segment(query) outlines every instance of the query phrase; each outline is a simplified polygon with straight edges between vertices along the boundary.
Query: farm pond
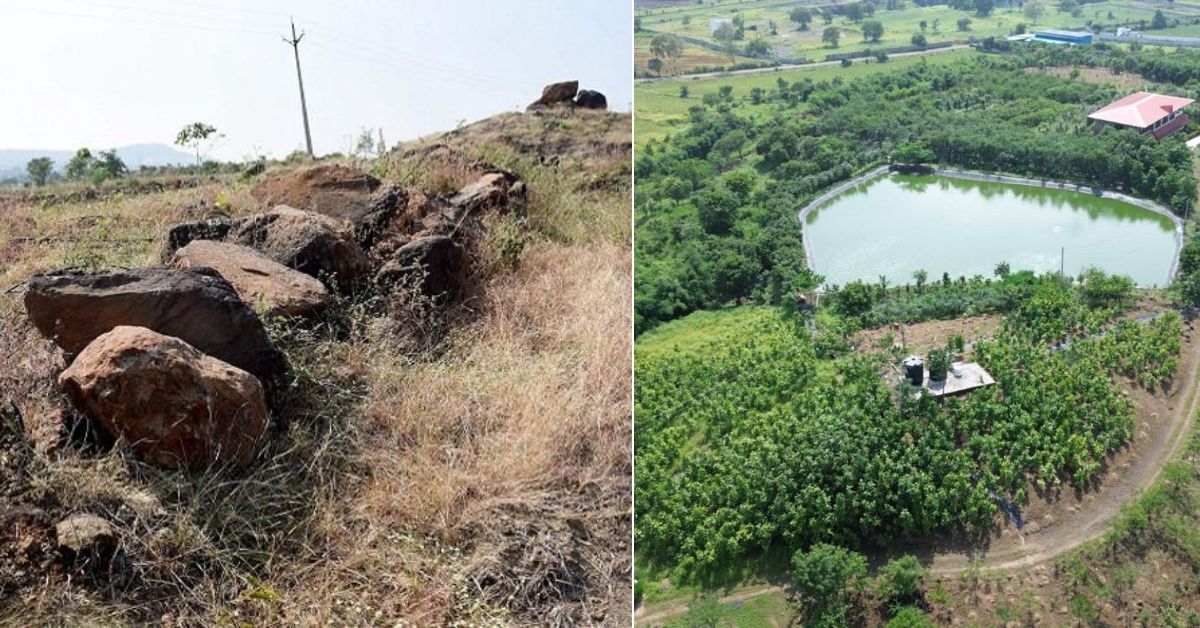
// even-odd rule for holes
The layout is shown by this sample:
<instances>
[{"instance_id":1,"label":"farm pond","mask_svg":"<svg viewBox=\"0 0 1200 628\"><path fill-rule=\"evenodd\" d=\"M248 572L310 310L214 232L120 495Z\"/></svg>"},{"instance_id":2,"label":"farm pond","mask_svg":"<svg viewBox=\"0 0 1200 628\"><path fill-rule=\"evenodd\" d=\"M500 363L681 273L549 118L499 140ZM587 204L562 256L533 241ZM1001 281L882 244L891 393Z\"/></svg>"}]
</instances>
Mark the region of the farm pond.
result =
<instances>
[{"instance_id":1,"label":"farm pond","mask_svg":"<svg viewBox=\"0 0 1200 628\"><path fill-rule=\"evenodd\" d=\"M1175 225L1169 217L1128 203L1081 192L1005 183L985 182L938 175L904 175L892 173L876 177L844 191L807 214L804 223L811 264L832 285L842 285L856 279L875 283L881 275L893 284L913 283L913 272L923 269L934 282L947 272L952 277L982 275L990 278L998 262L1007 262L1013 270L1056 271L1062 261L1066 273L1076 275L1089 265L1130 277L1142 286L1165 286L1176 256Z\"/></svg>"}]
</instances>

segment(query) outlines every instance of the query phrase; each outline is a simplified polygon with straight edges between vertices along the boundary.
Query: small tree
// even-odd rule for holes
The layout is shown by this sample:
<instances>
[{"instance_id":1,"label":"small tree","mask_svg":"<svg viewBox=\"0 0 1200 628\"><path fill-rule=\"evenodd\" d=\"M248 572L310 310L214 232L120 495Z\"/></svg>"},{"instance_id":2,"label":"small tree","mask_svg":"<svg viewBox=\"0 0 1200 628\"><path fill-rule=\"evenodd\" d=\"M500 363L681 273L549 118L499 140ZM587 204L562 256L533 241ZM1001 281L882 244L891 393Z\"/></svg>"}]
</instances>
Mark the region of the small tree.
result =
<instances>
[{"instance_id":1,"label":"small tree","mask_svg":"<svg viewBox=\"0 0 1200 628\"><path fill-rule=\"evenodd\" d=\"M861 30L863 35L864 41L878 42L882 37L884 30L883 24L879 21L873 20L862 22Z\"/></svg>"},{"instance_id":2,"label":"small tree","mask_svg":"<svg viewBox=\"0 0 1200 628\"><path fill-rule=\"evenodd\" d=\"M925 20L920 20L919 23L919 27L922 33L923 33L927 30L928 26L928 22Z\"/></svg>"},{"instance_id":3,"label":"small tree","mask_svg":"<svg viewBox=\"0 0 1200 628\"><path fill-rule=\"evenodd\" d=\"M74 180L82 179L88 176L94 165L94 158L88 148L80 148L72 157L68 162L64 170L64 174L67 179Z\"/></svg>"},{"instance_id":4,"label":"small tree","mask_svg":"<svg viewBox=\"0 0 1200 628\"><path fill-rule=\"evenodd\" d=\"M994 6L993 0L974 0L974 6L976 13L975 13L977 17L988 17L993 10Z\"/></svg>"},{"instance_id":5,"label":"small tree","mask_svg":"<svg viewBox=\"0 0 1200 628\"><path fill-rule=\"evenodd\" d=\"M927 40L924 34L917 33L912 35L911 42L913 46L921 48L925 48L927 45Z\"/></svg>"},{"instance_id":6,"label":"small tree","mask_svg":"<svg viewBox=\"0 0 1200 628\"><path fill-rule=\"evenodd\" d=\"M913 276L918 293L922 293L928 277L928 274L925 270L921 269L914 272Z\"/></svg>"},{"instance_id":7,"label":"small tree","mask_svg":"<svg viewBox=\"0 0 1200 628\"><path fill-rule=\"evenodd\" d=\"M822 41L830 47L837 48L841 33L839 28L831 26L824 28L822 35Z\"/></svg>"},{"instance_id":8,"label":"small tree","mask_svg":"<svg viewBox=\"0 0 1200 628\"><path fill-rule=\"evenodd\" d=\"M846 624L850 595L861 590L867 575L867 560L860 554L836 546L820 543L813 546L807 551L798 551L793 555L794 583L802 601L804 615L813 623L824 623L828 625Z\"/></svg>"},{"instance_id":9,"label":"small tree","mask_svg":"<svg viewBox=\"0 0 1200 628\"><path fill-rule=\"evenodd\" d=\"M656 57L650 59L647 63L648 69L654 72L660 76L663 66L662 60Z\"/></svg>"},{"instance_id":10,"label":"small tree","mask_svg":"<svg viewBox=\"0 0 1200 628\"><path fill-rule=\"evenodd\" d=\"M1151 22L1151 29L1163 29L1167 27L1167 19L1161 10L1156 10Z\"/></svg>"},{"instance_id":11,"label":"small tree","mask_svg":"<svg viewBox=\"0 0 1200 628\"><path fill-rule=\"evenodd\" d=\"M198 168L201 164L201 160L200 147L211 138L215 139L221 137L216 128L203 122L194 122L184 127L177 135L175 144L181 146L190 146L194 149L196 156L196 164Z\"/></svg>"},{"instance_id":12,"label":"small tree","mask_svg":"<svg viewBox=\"0 0 1200 628\"><path fill-rule=\"evenodd\" d=\"M107 179L125 177L128 173L128 169L126 165L113 149L106 151L101 151L97 156L90 174L93 182L97 183Z\"/></svg>"},{"instance_id":13,"label":"small tree","mask_svg":"<svg viewBox=\"0 0 1200 628\"><path fill-rule=\"evenodd\" d=\"M679 91L679 97L685 99L689 97L689 90L687 85L681 85Z\"/></svg>"},{"instance_id":14,"label":"small tree","mask_svg":"<svg viewBox=\"0 0 1200 628\"><path fill-rule=\"evenodd\" d=\"M957 30L962 32L969 31L972 20L969 18L964 17L957 20Z\"/></svg>"},{"instance_id":15,"label":"small tree","mask_svg":"<svg viewBox=\"0 0 1200 628\"><path fill-rule=\"evenodd\" d=\"M770 51L770 47L764 39L760 38L756 38L747 43L746 48L746 52L748 56L762 57L767 55Z\"/></svg>"},{"instance_id":16,"label":"small tree","mask_svg":"<svg viewBox=\"0 0 1200 628\"><path fill-rule=\"evenodd\" d=\"M1028 0L1022 10L1025 17L1029 19L1030 22L1036 25L1045 12L1045 5L1039 0Z\"/></svg>"},{"instance_id":17,"label":"small tree","mask_svg":"<svg viewBox=\"0 0 1200 628\"><path fill-rule=\"evenodd\" d=\"M789 16L790 20L798 24L798 30L807 30L812 19L812 11L806 7L795 7L790 11Z\"/></svg>"},{"instance_id":18,"label":"small tree","mask_svg":"<svg viewBox=\"0 0 1200 628\"><path fill-rule=\"evenodd\" d=\"M27 164L26 170L30 178L34 185L40 187L45 185L52 171L53 165L53 161L47 157L39 157L30 160Z\"/></svg>"},{"instance_id":19,"label":"small tree","mask_svg":"<svg viewBox=\"0 0 1200 628\"><path fill-rule=\"evenodd\" d=\"M1009 263L1003 261L996 264L993 274L997 277L1002 279L1012 272Z\"/></svg>"},{"instance_id":20,"label":"small tree","mask_svg":"<svg viewBox=\"0 0 1200 628\"><path fill-rule=\"evenodd\" d=\"M920 590L920 583L925 574L925 569L915 557L910 555L905 556L889 561L880 571L880 594L893 602L908 602L916 600ZM934 358L931 352L930 359Z\"/></svg>"},{"instance_id":21,"label":"small tree","mask_svg":"<svg viewBox=\"0 0 1200 628\"><path fill-rule=\"evenodd\" d=\"M678 60L682 53L683 49L683 43L677 36L670 34L663 33L657 35L652 39L650 48L653 55L661 59L665 59L671 62L673 70L677 71Z\"/></svg>"}]
</instances>

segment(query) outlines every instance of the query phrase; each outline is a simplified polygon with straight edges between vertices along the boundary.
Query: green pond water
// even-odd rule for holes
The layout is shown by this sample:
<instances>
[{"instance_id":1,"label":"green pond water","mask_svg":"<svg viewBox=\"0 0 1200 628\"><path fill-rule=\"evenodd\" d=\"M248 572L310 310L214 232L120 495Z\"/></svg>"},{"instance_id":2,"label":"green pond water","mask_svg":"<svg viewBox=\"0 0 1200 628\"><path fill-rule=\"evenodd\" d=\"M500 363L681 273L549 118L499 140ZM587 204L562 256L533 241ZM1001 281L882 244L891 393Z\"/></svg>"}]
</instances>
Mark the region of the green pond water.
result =
<instances>
[{"instance_id":1,"label":"green pond water","mask_svg":"<svg viewBox=\"0 0 1200 628\"><path fill-rule=\"evenodd\" d=\"M826 277L826 283L841 285L856 279L874 282L883 274L892 284L913 283L912 272L924 269L932 282L947 272L954 278L979 274L990 278L997 263L1006 260L1013 270L1056 271L1060 265L1060 251L1065 250L1065 272L1074 275L1089 265L1131 277L1141 286L1164 286L1175 254L1174 225L1170 218L1126 203L1078 192L941 177L886 174L848 190L807 215L806 225L814 270Z\"/></svg>"}]
</instances>

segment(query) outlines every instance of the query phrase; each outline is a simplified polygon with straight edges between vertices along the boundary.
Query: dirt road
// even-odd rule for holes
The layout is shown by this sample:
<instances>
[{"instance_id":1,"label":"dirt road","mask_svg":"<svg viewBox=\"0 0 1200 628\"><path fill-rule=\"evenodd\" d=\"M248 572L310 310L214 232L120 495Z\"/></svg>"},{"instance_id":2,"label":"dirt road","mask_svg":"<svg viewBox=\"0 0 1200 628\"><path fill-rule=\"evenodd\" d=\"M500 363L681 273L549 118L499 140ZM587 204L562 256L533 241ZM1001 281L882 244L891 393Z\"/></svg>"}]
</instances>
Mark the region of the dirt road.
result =
<instances>
[{"instance_id":1,"label":"dirt road","mask_svg":"<svg viewBox=\"0 0 1200 628\"><path fill-rule=\"evenodd\" d=\"M1009 532L1012 536L997 549L989 549L981 555L972 555L965 551L935 551L928 566L930 573L939 575L954 574L970 566L973 560L984 570L1009 569L1037 564L1054 558L1106 533L1112 519L1119 514L1122 506L1154 484L1168 462L1175 459L1187 440L1200 406L1200 387L1196 384L1200 368L1200 342L1192 342L1191 352L1186 359L1182 389L1178 393L1179 403L1170 421L1148 436L1150 440L1148 450L1153 453L1135 461L1118 476L1085 499L1083 506L1056 520L1054 524L1031 533L1013 530ZM640 608L635 612L635 622L642 626L657 624L687 612L686 601L650 609ZM738 589L719 599L723 602L734 602L783 591L781 586L764 585Z\"/></svg>"},{"instance_id":2,"label":"dirt road","mask_svg":"<svg viewBox=\"0 0 1200 628\"><path fill-rule=\"evenodd\" d=\"M723 77L739 75L770 72L793 69L810 68L826 66L839 65L841 61L824 61L804 64L790 64L761 68L752 68L743 70L712 72L663 77L645 78L635 80L635 84L652 83L663 81L685 80L689 81L717 77ZM954 45L947 47L918 51L890 54L889 58L923 55L966 49L970 45ZM868 60L871 57L863 57Z\"/></svg>"}]
</instances>

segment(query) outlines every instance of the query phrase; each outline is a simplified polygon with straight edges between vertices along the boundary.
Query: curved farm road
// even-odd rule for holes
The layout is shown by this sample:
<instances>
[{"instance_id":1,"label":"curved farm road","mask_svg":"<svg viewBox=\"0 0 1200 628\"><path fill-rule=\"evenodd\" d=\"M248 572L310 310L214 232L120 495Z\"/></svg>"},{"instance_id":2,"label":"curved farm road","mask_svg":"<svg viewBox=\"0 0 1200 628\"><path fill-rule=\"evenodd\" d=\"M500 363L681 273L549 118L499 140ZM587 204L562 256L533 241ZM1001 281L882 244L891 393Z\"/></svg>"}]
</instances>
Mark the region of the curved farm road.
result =
<instances>
[{"instance_id":1,"label":"curved farm road","mask_svg":"<svg viewBox=\"0 0 1200 628\"><path fill-rule=\"evenodd\" d=\"M763 73L786 70L796 69L815 68L825 66L839 65L841 61L824 61L802 64L786 64L775 66L728 71L723 71L660 77L655 77L636 79L634 84L645 84L663 81L687 81L718 77L725 77L748 74ZM933 54L970 48L966 43L939 48L891 54L887 56L892 59L910 56Z\"/></svg>"},{"instance_id":2,"label":"curved farm road","mask_svg":"<svg viewBox=\"0 0 1200 628\"><path fill-rule=\"evenodd\" d=\"M1167 463L1174 459L1186 441L1200 407L1200 389L1197 379L1200 368L1200 340L1191 342L1183 388L1177 393L1180 401L1170 421L1148 435L1148 454L1135 461L1118 476L1084 501L1079 508L1062 516L1051 525L1032 533L1013 532L1009 539L993 540L993 546L980 554L957 550L948 551L934 550L927 566L932 574L952 574L971 566L973 560L983 570L1002 570L1034 565L1051 559L1103 534L1125 503L1139 495L1156 481ZM639 625L657 624L687 612L687 602L681 601L650 608L637 608L634 621ZM723 602L736 602L783 591L784 587L776 585L758 585L735 590L719 599Z\"/></svg>"}]
</instances>

